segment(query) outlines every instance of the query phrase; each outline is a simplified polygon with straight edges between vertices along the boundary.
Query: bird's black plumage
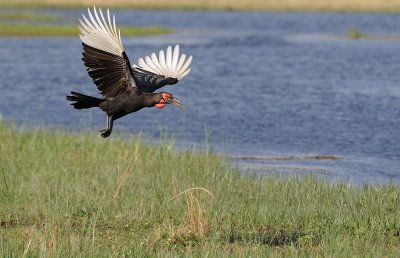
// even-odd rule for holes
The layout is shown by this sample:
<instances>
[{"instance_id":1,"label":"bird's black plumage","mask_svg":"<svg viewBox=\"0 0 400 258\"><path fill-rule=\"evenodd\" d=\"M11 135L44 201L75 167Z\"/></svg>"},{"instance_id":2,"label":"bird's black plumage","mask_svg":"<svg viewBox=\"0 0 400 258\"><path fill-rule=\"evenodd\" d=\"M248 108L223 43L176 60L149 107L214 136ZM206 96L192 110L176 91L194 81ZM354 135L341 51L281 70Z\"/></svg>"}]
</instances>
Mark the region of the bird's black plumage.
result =
<instances>
[{"instance_id":1,"label":"bird's black plumage","mask_svg":"<svg viewBox=\"0 0 400 258\"><path fill-rule=\"evenodd\" d=\"M89 75L104 98L98 98L71 91L71 94L67 96L67 100L73 102L74 109L82 109L98 107L107 114L107 128L100 130L102 137L107 137L111 134L113 126L113 121L131 113L136 112L145 107L154 107L162 108L167 104L173 104L183 109L183 105L171 94L166 92L152 93L156 90L168 84L174 84L178 82L178 79L169 77L162 74L157 74L138 67L132 67L128 58L122 45L120 36L115 26L115 20L111 21L110 16L108 11L108 25L100 9L100 19L96 9L94 7L94 17L88 9L90 21L83 15L85 22L81 22L81 38L83 46L83 62ZM171 70L173 66L178 66L177 60L179 48L177 45L178 50L172 59L170 48L167 57L167 65L162 55L162 66L158 64L160 71L170 74L180 74L181 78L191 70L187 68L191 61L185 63L184 69L177 72ZM180 65L182 67L185 56L183 55Z\"/></svg>"},{"instance_id":2,"label":"bird's black plumage","mask_svg":"<svg viewBox=\"0 0 400 258\"><path fill-rule=\"evenodd\" d=\"M173 85L177 83L178 79L161 75L156 74L149 71L147 71L138 67L133 67L132 71L136 82L138 87L144 92L153 92L162 87L166 85Z\"/></svg>"},{"instance_id":3,"label":"bird's black plumage","mask_svg":"<svg viewBox=\"0 0 400 258\"><path fill-rule=\"evenodd\" d=\"M112 98L126 91L137 91L138 89L132 73L130 62L125 52L122 53L122 56L118 56L92 47L83 43L83 57L82 59L89 75L93 80L101 94L106 97Z\"/></svg>"}]
</instances>

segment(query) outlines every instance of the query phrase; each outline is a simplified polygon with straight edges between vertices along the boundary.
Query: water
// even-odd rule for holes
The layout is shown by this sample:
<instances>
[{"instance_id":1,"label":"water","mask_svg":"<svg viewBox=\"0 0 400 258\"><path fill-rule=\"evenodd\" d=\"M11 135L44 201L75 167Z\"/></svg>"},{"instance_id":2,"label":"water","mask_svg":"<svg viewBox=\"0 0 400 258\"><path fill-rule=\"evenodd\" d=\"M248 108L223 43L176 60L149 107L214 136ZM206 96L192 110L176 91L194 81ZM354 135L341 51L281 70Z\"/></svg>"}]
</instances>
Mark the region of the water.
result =
<instances>
[{"instance_id":1,"label":"water","mask_svg":"<svg viewBox=\"0 0 400 258\"><path fill-rule=\"evenodd\" d=\"M167 26L176 29L177 33L165 36L134 38L123 38L124 47L133 64L138 58L176 43L181 44L181 51L194 56L191 74L178 84L164 89L176 94L189 110L184 113L172 106L161 110L147 109L116 121L114 130L135 133L142 131L151 139L157 140L163 128L179 142L188 145L203 146L208 136L214 151L236 156L256 156L262 159L250 160L234 159L242 168L261 173L313 173L326 176L332 180L350 180L356 183L400 183L400 137L398 131L400 127L400 110L399 63L400 41L390 40L348 40L338 37L352 27L360 28L365 33L377 35L400 35L400 16L389 14L259 13L201 12L117 11L117 21L121 24ZM95 131L105 125L104 115L98 110L75 111L65 102L65 95L71 90L97 95L97 91L88 76L81 61L81 47L79 38L0 38L0 111L5 119L32 124L41 124L70 129L90 126ZM77 20L83 11L53 11L48 11ZM331 155L341 159L306 159L316 155ZM287 157L282 160L275 160L268 157Z\"/></svg>"}]
</instances>

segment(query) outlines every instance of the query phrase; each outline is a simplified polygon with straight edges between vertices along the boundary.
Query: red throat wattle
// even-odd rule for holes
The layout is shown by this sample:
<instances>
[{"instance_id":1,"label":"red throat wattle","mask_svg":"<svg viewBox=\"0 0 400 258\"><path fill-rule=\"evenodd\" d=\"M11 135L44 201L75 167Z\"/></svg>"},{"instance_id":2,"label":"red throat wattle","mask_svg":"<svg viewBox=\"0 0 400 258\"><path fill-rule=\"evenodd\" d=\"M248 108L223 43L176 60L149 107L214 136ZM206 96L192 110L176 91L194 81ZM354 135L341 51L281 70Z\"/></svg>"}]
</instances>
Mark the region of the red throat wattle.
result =
<instances>
[{"instance_id":1,"label":"red throat wattle","mask_svg":"<svg viewBox=\"0 0 400 258\"><path fill-rule=\"evenodd\" d=\"M170 99L170 94L166 93L162 93L162 98L159 103L155 104L156 109L157 108L161 108L160 109L165 107L165 103Z\"/></svg>"}]
</instances>

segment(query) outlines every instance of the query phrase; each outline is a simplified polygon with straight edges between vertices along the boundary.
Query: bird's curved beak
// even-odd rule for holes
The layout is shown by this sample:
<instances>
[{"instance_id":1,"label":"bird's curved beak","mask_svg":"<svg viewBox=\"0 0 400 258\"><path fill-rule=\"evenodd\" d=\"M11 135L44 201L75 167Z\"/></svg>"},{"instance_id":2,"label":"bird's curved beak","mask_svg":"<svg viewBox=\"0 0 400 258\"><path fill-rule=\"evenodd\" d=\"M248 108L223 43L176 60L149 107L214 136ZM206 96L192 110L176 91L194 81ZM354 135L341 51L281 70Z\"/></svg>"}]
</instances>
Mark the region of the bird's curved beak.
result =
<instances>
[{"instance_id":1,"label":"bird's curved beak","mask_svg":"<svg viewBox=\"0 0 400 258\"><path fill-rule=\"evenodd\" d=\"M183 110L186 110L182 103L175 97L173 96L171 96L169 100L168 99L167 103L170 104L174 105Z\"/></svg>"}]
</instances>

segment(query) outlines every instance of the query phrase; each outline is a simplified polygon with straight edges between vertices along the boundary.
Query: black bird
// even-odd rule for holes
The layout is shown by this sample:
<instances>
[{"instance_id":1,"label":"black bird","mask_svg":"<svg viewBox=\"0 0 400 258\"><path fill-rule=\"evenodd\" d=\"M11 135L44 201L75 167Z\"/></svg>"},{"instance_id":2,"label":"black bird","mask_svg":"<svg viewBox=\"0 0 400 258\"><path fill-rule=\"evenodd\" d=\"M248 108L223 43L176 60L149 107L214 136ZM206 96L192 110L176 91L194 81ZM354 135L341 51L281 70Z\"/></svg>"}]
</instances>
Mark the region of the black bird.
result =
<instances>
[{"instance_id":1,"label":"black bird","mask_svg":"<svg viewBox=\"0 0 400 258\"><path fill-rule=\"evenodd\" d=\"M80 38L83 46L83 61L90 76L104 98L98 98L71 91L70 95L66 97L76 109L82 109L98 107L107 114L107 128L100 130L101 136L105 138L111 135L113 125L113 121L130 113L138 111L145 107L151 107L164 108L166 104L172 104L184 110L184 108L177 98L169 92L152 93L156 90L168 84L171 85L175 84L189 73L191 69L189 67L192 60L192 55L188 59L183 53L179 58L179 44L172 50L171 46L167 48L166 55L162 49L158 57L153 53L144 60L140 58L137 65L131 66L121 41L120 32L116 27L114 14L111 21L109 10L107 10L107 22L101 10L97 11L94 7L94 17L88 8L89 20L83 15L84 22L80 20L81 26L79 27L81 32Z\"/></svg>"}]
</instances>

